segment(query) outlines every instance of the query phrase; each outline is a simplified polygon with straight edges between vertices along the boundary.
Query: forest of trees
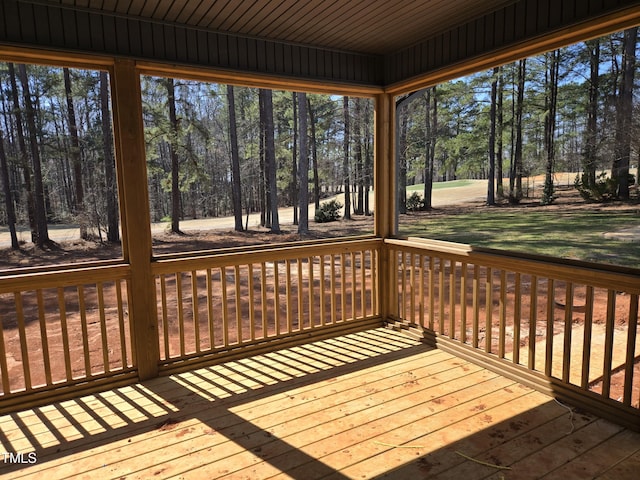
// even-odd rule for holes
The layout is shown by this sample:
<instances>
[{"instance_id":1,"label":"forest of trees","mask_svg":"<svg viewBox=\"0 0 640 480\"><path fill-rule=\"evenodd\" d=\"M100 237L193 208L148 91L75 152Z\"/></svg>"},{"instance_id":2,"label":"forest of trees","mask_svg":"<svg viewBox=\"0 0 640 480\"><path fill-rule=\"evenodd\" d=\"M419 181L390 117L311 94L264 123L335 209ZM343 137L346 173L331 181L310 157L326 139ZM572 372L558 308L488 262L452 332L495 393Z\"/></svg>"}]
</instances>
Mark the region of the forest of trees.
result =
<instances>
[{"instance_id":1,"label":"forest of trees","mask_svg":"<svg viewBox=\"0 0 640 480\"><path fill-rule=\"evenodd\" d=\"M0 176L3 200L0 209L0 224L9 226L12 248L19 248L16 230L18 225L29 226L32 242L40 247L52 246L48 227L56 222L70 221L79 225L81 238L96 237L104 241L119 241L119 220L108 77L107 72L7 63L0 63Z\"/></svg>"},{"instance_id":2,"label":"forest of trees","mask_svg":"<svg viewBox=\"0 0 640 480\"><path fill-rule=\"evenodd\" d=\"M398 124L399 200L401 213L406 211L407 185L425 184L418 207L431 209L432 182L460 179L487 179L487 204L491 205L501 198L517 204L526 194L522 178L543 174L545 179L540 202L546 204L554 202L554 173L574 171L577 185L586 200L629 199L631 186L636 179L630 174L630 167L637 164L640 153L637 90L634 86L638 79L636 61L637 27L608 36L583 42L435 86L398 99Z\"/></svg>"},{"instance_id":3,"label":"forest of trees","mask_svg":"<svg viewBox=\"0 0 640 480\"><path fill-rule=\"evenodd\" d=\"M259 211L261 215L260 224L273 232L280 232L279 208L294 207L293 222L301 234L309 231L308 204L319 210L323 198L347 192L342 216L372 213L368 201L373 182L373 102L369 99L270 90L146 76L142 80L143 101L152 222L171 221L171 232L180 233L180 219L206 218L235 216L235 230L246 230L246 215Z\"/></svg>"},{"instance_id":4,"label":"forest of trees","mask_svg":"<svg viewBox=\"0 0 640 480\"><path fill-rule=\"evenodd\" d=\"M419 208L430 209L434 182L468 178L487 179L487 204L503 201L518 203L527 193L522 180L532 175L545 175L541 203L554 202L555 172L575 172L576 185L587 200L630 199L640 147L636 63L637 27L431 87L397 99L399 212L407 211L407 186L424 184ZM260 212L260 224L273 233L281 230L280 208L292 207L295 230L305 234L324 199L343 193L341 216L373 214L369 199L373 184L373 103L372 99L259 89L172 78L141 76L151 218L153 222L165 222L172 232L179 233L184 219L233 217L236 231L246 230L248 214ZM77 224L82 238L114 243L120 240L119 212L110 105L109 80L107 72L0 62L0 225L8 227L14 248L19 248L17 228L30 230L32 243L44 248L52 244L48 229L56 223Z\"/></svg>"},{"instance_id":5,"label":"forest of trees","mask_svg":"<svg viewBox=\"0 0 640 480\"><path fill-rule=\"evenodd\" d=\"M293 205L295 227L301 234L309 230L308 208L299 207L310 204L318 210L323 198L353 190L354 194L341 211L344 216L373 213L368 201L373 179L373 103L371 99L266 90L177 79L141 76L151 215L153 222L166 222L178 234L183 219L235 216L235 230L244 230L243 215L260 211L261 225L276 233L280 230L278 208ZM79 225L81 238L113 242L119 241L119 216L111 118L108 74L104 72L35 65L0 63L0 146L1 186L0 225L9 226L13 248L20 248L16 227L29 227L32 242L41 247L53 245L48 233L50 225L61 223Z\"/></svg>"}]
</instances>

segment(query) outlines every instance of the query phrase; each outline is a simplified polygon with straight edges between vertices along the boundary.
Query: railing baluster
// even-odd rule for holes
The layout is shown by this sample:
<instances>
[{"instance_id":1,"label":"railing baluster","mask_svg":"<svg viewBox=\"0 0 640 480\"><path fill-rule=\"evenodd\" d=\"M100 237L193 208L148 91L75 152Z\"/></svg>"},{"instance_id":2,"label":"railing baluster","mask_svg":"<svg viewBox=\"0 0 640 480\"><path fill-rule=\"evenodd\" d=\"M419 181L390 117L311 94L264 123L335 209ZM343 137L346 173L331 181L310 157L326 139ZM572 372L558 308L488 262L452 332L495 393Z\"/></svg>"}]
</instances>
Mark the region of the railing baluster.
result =
<instances>
[{"instance_id":1,"label":"railing baluster","mask_svg":"<svg viewBox=\"0 0 640 480\"><path fill-rule=\"evenodd\" d=\"M455 329L456 315L456 287L455 289L456 281L456 274L457 262L452 259L449 262L449 279L448 283L449 295L449 330L448 334L451 339L454 339L456 335Z\"/></svg>"},{"instance_id":2,"label":"railing baluster","mask_svg":"<svg viewBox=\"0 0 640 480\"><path fill-rule=\"evenodd\" d=\"M83 356L85 372L85 375L89 377L92 375L90 355L88 337L89 337L88 332L87 325L86 310L84 288L81 284L76 289L78 297L78 304L80 316L81 329L83 352Z\"/></svg>"},{"instance_id":3,"label":"railing baluster","mask_svg":"<svg viewBox=\"0 0 640 480\"><path fill-rule=\"evenodd\" d=\"M325 326L326 322L326 305L325 272L325 267L326 255L319 255L319 269L320 283L319 287L320 305L320 326Z\"/></svg>"},{"instance_id":4,"label":"railing baluster","mask_svg":"<svg viewBox=\"0 0 640 480\"><path fill-rule=\"evenodd\" d=\"M98 303L101 333L102 347L103 365L104 365L103 372L108 374L111 370L110 366L109 349L108 342L109 340L106 325L106 320L104 296L103 283L99 281L97 285Z\"/></svg>"},{"instance_id":5,"label":"railing baluster","mask_svg":"<svg viewBox=\"0 0 640 480\"><path fill-rule=\"evenodd\" d=\"M351 274L351 314L350 319L356 319L357 317L356 307L357 303L356 294L357 290L356 277L357 279L356 271L355 252L350 252Z\"/></svg>"},{"instance_id":6,"label":"railing baluster","mask_svg":"<svg viewBox=\"0 0 640 480\"><path fill-rule=\"evenodd\" d=\"M292 330L292 302L293 298L291 280L291 260L287 259L285 264L286 266L286 304L287 308L286 309L287 329L287 333L290 333Z\"/></svg>"},{"instance_id":7,"label":"railing baluster","mask_svg":"<svg viewBox=\"0 0 640 480\"><path fill-rule=\"evenodd\" d=\"M400 268L401 282L401 288L399 296L400 306L400 317L402 321L406 321L406 297L407 293L406 282L406 252L401 252Z\"/></svg>"},{"instance_id":8,"label":"railing baluster","mask_svg":"<svg viewBox=\"0 0 640 480\"><path fill-rule=\"evenodd\" d=\"M209 343L210 349L215 348L215 333L214 328L215 320L214 316L213 299L213 287L212 270L208 267L205 272L206 276L207 309L207 318L209 338Z\"/></svg>"},{"instance_id":9,"label":"railing baluster","mask_svg":"<svg viewBox=\"0 0 640 480\"><path fill-rule=\"evenodd\" d=\"M360 290L361 308L360 313L361 311L360 318L367 318L366 300L367 296L366 269L366 254L364 250L359 251L360 261L360 283L361 287Z\"/></svg>"},{"instance_id":10,"label":"railing baluster","mask_svg":"<svg viewBox=\"0 0 640 480\"><path fill-rule=\"evenodd\" d=\"M72 378L70 352L66 312L66 302L64 288L62 287L58 287L58 302L60 317L62 341L63 343L63 353L65 368L66 380L71 382Z\"/></svg>"},{"instance_id":11,"label":"railing baluster","mask_svg":"<svg viewBox=\"0 0 640 480\"><path fill-rule=\"evenodd\" d=\"M304 287L303 278L302 259L296 259L297 273L296 277L297 279L297 285L296 289L297 295L297 310L295 318L297 318L297 323L298 325L296 330L301 331L303 328L304 316L303 318L304 307L303 303L304 299ZM293 329L290 329L289 332L293 331Z\"/></svg>"},{"instance_id":12,"label":"railing baluster","mask_svg":"<svg viewBox=\"0 0 640 480\"><path fill-rule=\"evenodd\" d=\"M439 267L439 293L438 291L439 319L438 318L439 327L438 331L440 334L444 334L445 314L445 280L444 282L445 274L445 261L443 257L439 257L438 261Z\"/></svg>"},{"instance_id":13,"label":"railing baluster","mask_svg":"<svg viewBox=\"0 0 640 480\"><path fill-rule=\"evenodd\" d=\"M425 258L423 255L419 255L419 290L418 294L419 300L419 325L425 327L427 326L426 322L424 305L425 297L424 299L425 294L424 289L425 276L424 274L425 270L424 266Z\"/></svg>"},{"instance_id":14,"label":"railing baluster","mask_svg":"<svg viewBox=\"0 0 640 480\"><path fill-rule=\"evenodd\" d=\"M185 331L183 295L182 276L182 272L175 272L176 292L176 297L178 317L179 340L180 350L180 356L183 357L186 351L185 340Z\"/></svg>"},{"instance_id":15,"label":"railing baluster","mask_svg":"<svg viewBox=\"0 0 640 480\"><path fill-rule=\"evenodd\" d=\"M514 315L513 322L514 320L513 341L513 363L518 364L520 363L520 348L521 326L521 306L522 302L521 295L521 274L516 272L514 280L515 283L514 288Z\"/></svg>"},{"instance_id":16,"label":"railing baluster","mask_svg":"<svg viewBox=\"0 0 640 480\"><path fill-rule=\"evenodd\" d=\"M120 365L122 369L128 367L127 344L126 340L124 322L124 313L121 280L115 280L114 284L115 284L117 302L118 320L118 325L120 341L121 365Z\"/></svg>"},{"instance_id":17,"label":"railing baluster","mask_svg":"<svg viewBox=\"0 0 640 480\"><path fill-rule=\"evenodd\" d=\"M549 377L552 376L553 346L554 320L555 300L555 281L552 279L547 279L547 307L546 330L546 344L545 365L544 369L545 375Z\"/></svg>"},{"instance_id":18,"label":"railing baluster","mask_svg":"<svg viewBox=\"0 0 640 480\"><path fill-rule=\"evenodd\" d=\"M228 301L227 286L226 271L226 267L222 266L224 267L220 267L220 277L222 297L222 323L223 343L222 347L225 348L229 346L229 320Z\"/></svg>"},{"instance_id":19,"label":"railing baluster","mask_svg":"<svg viewBox=\"0 0 640 480\"><path fill-rule=\"evenodd\" d=\"M14 298L16 309L18 332L24 378L24 386L27 391L31 390L32 385L31 378L29 356L27 344L27 337L22 298L22 294L19 292L14 292Z\"/></svg>"},{"instance_id":20,"label":"railing baluster","mask_svg":"<svg viewBox=\"0 0 640 480\"><path fill-rule=\"evenodd\" d=\"M198 291L197 274L197 270L191 270L191 275L192 306L193 323L195 344L195 351L200 354L201 351L201 344L200 331Z\"/></svg>"},{"instance_id":21,"label":"railing baluster","mask_svg":"<svg viewBox=\"0 0 640 480\"><path fill-rule=\"evenodd\" d=\"M128 334L130 351L130 355L132 367L137 367L137 362L136 343L134 340L134 329L133 322L129 320L128 323ZM130 311L130 300L132 297L132 286L130 281L126 281L126 290L128 310Z\"/></svg>"},{"instance_id":22,"label":"railing baluster","mask_svg":"<svg viewBox=\"0 0 640 480\"><path fill-rule=\"evenodd\" d=\"M345 254L341 252L340 256L341 266L341 311L341 320L342 322L346 321L346 306L347 304L346 299L347 295L346 278L346 269L347 271L345 260Z\"/></svg>"},{"instance_id":23,"label":"railing baluster","mask_svg":"<svg viewBox=\"0 0 640 480\"><path fill-rule=\"evenodd\" d=\"M630 296L629 315L627 338L627 346L625 366L624 392L623 397L623 404L630 407L632 400L632 392L634 372L635 354L636 341L638 324L638 305L639 297L637 293Z\"/></svg>"},{"instance_id":24,"label":"railing baluster","mask_svg":"<svg viewBox=\"0 0 640 480\"><path fill-rule=\"evenodd\" d=\"M493 272L491 267L486 267L485 290L485 350L488 354L492 352L492 329L493 307Z\"/></svg>"},{"instance_id":25,"label":"railing baluster","mask_svg":"<svg viewBox=\"0 0 640 480\"><path fill-rule=\"evenodd\" d=\"M573 300L574 292L573 283L569 282L566 282L565 287L565 307L564 330L563 357L563 367L562 378L564 383L569 383L570 379L571 363L571 351L572 329L573 305Z\"/></svg>"},{"instance_id":26,"label":"railing baluster","mask_svg":"<svg viewBox=\"0 0 640 480\"><path fill-rule=\"evenodd\" d=\"M435 262L434 257L430 254L429 261L429 283L428 287L429 305L429 329L434 330L435 328L435 280L434 276Z\"/></svg>"},{"instance_id":27,"label":"railing baluster","mask_svg":"<svg viewBox=\"0 0 640 480\"><path fill-rule=\"evenodd\" d=\"M242 318L242 306L241 277L240 266L235 264L234 269L234 291L235 303L236 325L236 339L238 344L242 344L244 341L243 337Z\"/></svg>"},{"instance_id":28,"label":"railing baluster","mask_svg":"<svg viewBox=\"0 0 640 480\"><path fill-rule=\"evenodd\" d=\"M371 314L376 315L380 313L379 293L379 279L378 274L380 262L380 253L376 250L371 250L371 265L372 287L371 296L372 300L371 303L372 309Z\"/></svg>"},{"instance_id":29,"label":"railing baluster","mask_svg":"<svg viewBox=\"0 0 640 480\"><path fill-rule=\"evenodd\" d=\"M591 354L591 345L592 335L594 303L594 288L591 286L587 286L586 291L585 307L584 330L583 344L582 361L581 389L587 390L589 386L589 378Z\"/></svg>"},{"instance_id":30,"label":"railing baluster","mask_svg":"<svg viewBox=\"0 0 640 480\"><path fill-rule=\"evenodd\" d=\"M460 339L461 343L467 343L467 307L466 303L467 297L467 267L468 267L466 262L462 262L461 267L460 294L459 292L460 304Z\"/></svg>"},{"instance_id":31,"label":"railing baluster","mask_svg":"<svg viewBox=\"0 0 640 480\"><path fill-rule=\"evenodd\" d=\"M615 320L616 291L609 288L607 298L606 328L605 335L604 353L603 378L602 395L606 398L610 398L611 374L612 376L613 347Z\"/></svg>"},{"instance_id":32,"label":"railing baluster","mask_svg":"<svg viewBox=\"0 0 640 480\"><path fill-rule=\"evenodd\" d=\"M7 354L5 345L4 332L4 325L1 317L0 320L0 373L2 380L3 397L11 392L11 389L7 359Z\"/></svg>"},{"instance_id":33,"label":"railing baluster","mask_svg":"<svg viewBox=\"0 0 640 480\"><path fill-rule=\"evenodd\" d=\"M331 293L330 297L331 317L330 323L333 325L337 322L337 309L336 286L336 276L335 255L331 253L330 258L330 289Z\"/></svg>"},{"instance_id":34,"label":"railing baluster","mask_svg":"<svg viewBox=\"0 0 640 480\"><path fill-rule=\"evenodd\" d=\"M50 356L48 342L47 326L44 303L44 298L42 288L36 291L38 307L38 316L40 328L42 351L45 374L45 385L52 385L52 376L50 360ZM0 324L0 333L3 327ZM3 354L0 350L0 355L4 355ZM2 341L1 336L0 341Z\"/></svg>"},{"instance_id":35,"label":"railing baluster","mask_svg":"<svg viewBox=\"0 0 640 480\"><path fill-rule=\"evenodd\" d=\"M405 319L410 321L411 323L415 323L415 297L416 293L415 284L415 268L414 270L415 258L412 251L409 255L409 262L408 260L409 268L409 317Z\"/></svg>"},{"instance_id":36,"label":"railing baluster","mask_svg":"<svg viewBox=\"0 0 640 480\"><path fill-rule=\"evenodd\" d=\"M472 296L473 312L472 342L472 346L477 349L479 345L479 315L480 311L479 304L480 288L479 265L475 264L474 267L473 290Z\"/></svg>"},{"instance_id":37,"label":"railing baluster","mask_svg":"<svg viewBox=\"0 0 640 480\"><path fill-rule=\"evenodd\" d=\"M256 339L255 324L256 320L255 315L255 306L254 283L254 273L253 264L249 262L248 267L248 286L249 304L248 302L249 314L250 340L252 341Z\"/></svg>"},{"instance_id":38,"label":"railing baluster","mask_svg":"<svg viewBox=\"0 0 640 480\"><path fill-rule=\"evenodd\" d=\"M531 370L536 370L535 360L536 358L536 347L537 325L538 317L537 313L538 293L538 277L532 274L531 279L530 296L529 329L528 352L528 368Z\"/></svg>"},{"instance_id":39,"label":"railing baluster","mask_svg":"<svg viewBox=\"0 0 640 480\"><path fill-rule=\"evenodd\" d=\"M261 272L260 274L261 282L260 286L261 290L261 314L262 336L261 338L265 339L270 335L268 335L267 312L267 285L266 266L266 262L261 262ZM277 313L278 312L274 311L274 318L277 318Z\"/></svg>"},{"instance_id":40,"label":"railing baluster","mask_svg":"<svg viewBox=\"0 0 640 480\"><path fill-rule=\"evenodd\" d=\"M162 317L163 329L164 351L165 351L164 356L165 361L171 357L169 336L167 302L167 297L166 276L161 274L160 278L161 294Z\"/></svg>"},{"instance_id":41,"label":"railing baluster","mask_svg":"<svg viewBox=\"0 0 640 480\"><path fill-rule=\"evenodd\" d=\"M310 328L315 328L315 303L314 299L315 295L314 278L314 257L309 256L308 259L308 291L309 307L308 311Z\"/></svg>"},{"instance_id":42,"label":"railing baluster","mask_svg":"<svg viewBox=\"0 0 640 480\"><path fill-rule=\"evenodd\" d=\"M279 268L279 263L277 260L273 262L274 268L274 320L275 334L279 336L281 331L280 322L280 291Z\"/></svg>"},{"instance_id":43,"label":"railing baluster","mask_svg":"<svg viewBox=\"0 0 640 480\"><path fill-rule=\"evenodd\" d=\"M498 354L499 358L505 358L506 331L506 316L507 294L506 272L503 268L500 272L500 288L499 311L499 325Z\"/></svg>"}]
</instances>

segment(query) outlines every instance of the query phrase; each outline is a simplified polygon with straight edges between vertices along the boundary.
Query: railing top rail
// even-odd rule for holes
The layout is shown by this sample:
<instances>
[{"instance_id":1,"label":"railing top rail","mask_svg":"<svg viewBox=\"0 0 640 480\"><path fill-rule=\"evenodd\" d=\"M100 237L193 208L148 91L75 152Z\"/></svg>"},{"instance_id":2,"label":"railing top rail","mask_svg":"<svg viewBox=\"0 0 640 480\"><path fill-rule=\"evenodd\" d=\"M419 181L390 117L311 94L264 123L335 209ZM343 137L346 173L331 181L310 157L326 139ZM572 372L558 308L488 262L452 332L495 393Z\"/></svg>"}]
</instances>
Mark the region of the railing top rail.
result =
<instances>
[{"instance_id":1,"label":"railing top rail","mask_svg":"<svg viewBox=\"0 0 640 480\"><path fill-rule=\"evenodd\" d=\"M26 273L18 273L14 275L8 275L0 277L0 294L5 293L10 293L19 291L72 286L82 284L94 284L97 282L127 279L130 277L130 266L127 264L119 264L117 265L106 265L94 267L85 267L51 271L41 271Z\"/></svg>"},{"instance_id":2,"label":"railing top rail","mask_svg":"<svg viewBox=\"0 0 640 480\"><path fill-rule=\"evenodd\" d=\"M165 273L170 273L180 270L184 271L227 266L245 265L251 263L257 263L310 257L311 256L350 253L365 249L376 250L382 248L382 239L373 237L371 238L347 240L287 246L280 246L269 248L215 253L207 252L201 255L194 255L193 251L188 257L170 258L158 258L152 264L152 270L154 274Z\"/></svg>"},{"instance_id":3,"label":"railing top rail","mask_svg":"<svg viewBox=\"0 0 640 480\"><path fill-rule=\"evenodd\" d=\"M463 244L410 237L406 239L384 239L385 245L399 247L403 249L418 252L435 252L446 258L479 265L484 265L519 273L537 275L543 277L582 283L596 287L618 289L629 293L640 294L640 270L630 268L598 264L567 259L559 259L537 255L499 251Z\"/></svg>"}]
</instances>

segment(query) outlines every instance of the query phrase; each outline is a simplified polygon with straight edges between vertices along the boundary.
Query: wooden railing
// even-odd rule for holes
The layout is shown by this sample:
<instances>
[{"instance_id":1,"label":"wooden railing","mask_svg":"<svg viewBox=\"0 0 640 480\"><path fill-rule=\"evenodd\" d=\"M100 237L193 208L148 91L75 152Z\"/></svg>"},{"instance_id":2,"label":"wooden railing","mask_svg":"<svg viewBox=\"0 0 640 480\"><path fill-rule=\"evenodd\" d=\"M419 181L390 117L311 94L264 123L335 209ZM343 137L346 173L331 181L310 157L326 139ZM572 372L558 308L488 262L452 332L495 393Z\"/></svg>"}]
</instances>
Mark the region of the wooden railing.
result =
<instances>
[{"instance_id":1,"label":"wooden railing","mask_svg":"<svg viewBox=\"0 0 640 480\"><path fill-rule=\"evenodd\" d=\"M489 366L542 390L606 414L637 427L640 399L640 336L638 332L638 297L640 293L640 277L635 270L598 267L580 263L521 255L511 255L444 242L411 239L386 241L394 286L391 317L402 324L418 327L442 348L449 349L460 355L471 355Z\"/></svg>"},{"instance_id":2,"label":"wooden railing","mask_svg":"<svg viewBox=\"0 0 640 480\"><path fill-rule=\"evenodd\" d=\"M230 254L161 260L152 265L156 281L161 369L172 369L217 354L267 342L360 323L380 320L377 290L378 286L380 240L370 239L253 251L249 250Z\"/></svg>"},{"instance_id":3,"label":"wooden railing","mask_svg":"<svg viewBox=\"0 0 640 480\"><path fill-rule=\"evenodd\" d=\"M40 271L0 276L0 397L3 409L39 395L52 399L52 392L61 389L68 391L91 382L98 384L123 375L135 376L128 308L129 300L128 287L129 267L125 265L79 268L55 271Z\"/></svg>"},{"instance_id":4,"label":"wooden railing","mask_svg":"<svg viewBox=\"0 0 640 480\"><path fill-rule=\"evenodd\" d=\"M311 336L325 336L381 324L378 290L381 239L355 240L277 248L249 249L212 255L192 255L182 258L165 257L151 262L157 307L150 314L158 328L139 329L128 315L134 304L131 265L112 263L94 266L26 269L0 276L0 412L8 412L22 406L31 406L133 382L139 378L139 359L136 355L136 331L155 336L144 341L159 345L159 355L155 359L161 372L190 368L199 362L207 363L231 355L248 355L251 350L272 348L285 342L303 342ZM143 358L150 352L141 352Z\"/></svg>"}]
</instances>

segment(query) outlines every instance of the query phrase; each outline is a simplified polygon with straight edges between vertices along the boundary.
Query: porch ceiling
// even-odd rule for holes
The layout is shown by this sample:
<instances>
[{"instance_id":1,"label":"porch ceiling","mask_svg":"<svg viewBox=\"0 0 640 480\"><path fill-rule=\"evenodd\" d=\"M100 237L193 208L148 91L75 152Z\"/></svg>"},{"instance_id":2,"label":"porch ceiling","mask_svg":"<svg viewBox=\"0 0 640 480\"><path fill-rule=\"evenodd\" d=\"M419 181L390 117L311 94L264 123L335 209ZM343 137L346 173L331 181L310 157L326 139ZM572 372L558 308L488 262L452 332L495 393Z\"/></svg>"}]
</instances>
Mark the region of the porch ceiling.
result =
<instances>
[{"instance_id":1,"label":"porch ceiling","mask_svg":"<svg viewBox=\"0 0 640 480\"><path fill-rule=\"evenodd\" d=\"M594 3L578 0L301 0L3 0L0 4L0 45L130 58L158 63L215 69L254 81L256 76L274 78L285 88L296 88L300 80L308 84L356 87L361 90L386 88L390 93L403 93L416 90L427 83L455 77L640 23L640 0L600 0Z\"/></svg>"},{"instance_id":2,"label":"porch ceiling","mask_svg":"<svg viewBox=\"0 0 640 480\"><path fill-rule=\"evenodd\" d=\"M99 0L45 0L49 3L76 8L86 8L110 14L138 17L150 20L185 25L220 32L317 47L370 54L386 54L395 52L475 19L512 3L516 0L424 0L409 2L405 0L260 0L239 1L235 0L125 0L106 2Z\"/></svg>"}]
</instances>

